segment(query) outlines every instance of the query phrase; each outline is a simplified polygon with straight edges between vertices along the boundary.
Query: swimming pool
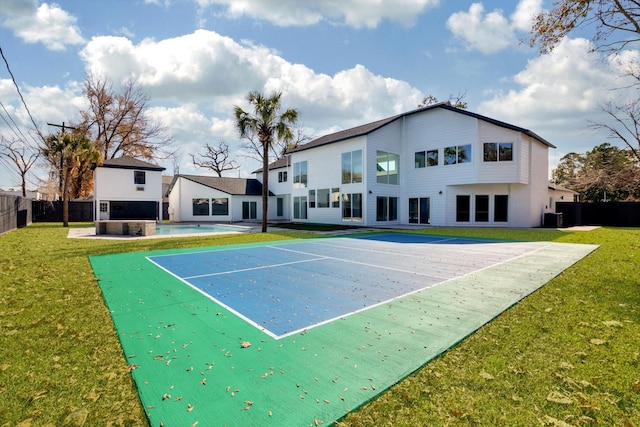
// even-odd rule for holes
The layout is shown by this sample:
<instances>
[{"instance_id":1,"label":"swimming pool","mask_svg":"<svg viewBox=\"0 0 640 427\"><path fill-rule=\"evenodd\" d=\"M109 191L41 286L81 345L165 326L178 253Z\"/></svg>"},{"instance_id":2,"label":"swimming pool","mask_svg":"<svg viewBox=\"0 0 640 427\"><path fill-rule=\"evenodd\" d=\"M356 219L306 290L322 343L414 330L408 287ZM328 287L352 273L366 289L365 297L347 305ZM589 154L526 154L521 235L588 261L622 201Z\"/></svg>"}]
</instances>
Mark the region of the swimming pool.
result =
<instances>
[{"instance_id":1,"label":"swimming pool","mask_svg":"<svg viewBox=\"0 0 640 427\"><path fill-rule=\"evenodd\" d=\"M195 234L218 233L241 232L246 232L251 230L247 227L221 224L164 224L162 225L156 225L156 235L172 235Z\"/></svg>"}]
</instances>

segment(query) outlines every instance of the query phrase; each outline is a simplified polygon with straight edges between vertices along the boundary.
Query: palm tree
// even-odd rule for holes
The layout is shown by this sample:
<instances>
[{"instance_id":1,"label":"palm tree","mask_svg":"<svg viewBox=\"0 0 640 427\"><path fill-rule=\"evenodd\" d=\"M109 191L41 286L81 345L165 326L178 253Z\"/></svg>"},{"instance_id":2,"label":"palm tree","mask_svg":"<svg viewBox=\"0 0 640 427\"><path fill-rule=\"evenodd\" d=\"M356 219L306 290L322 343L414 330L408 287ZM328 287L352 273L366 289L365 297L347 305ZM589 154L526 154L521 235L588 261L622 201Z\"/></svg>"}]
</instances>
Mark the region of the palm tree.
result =
<instances>
[{"instance_id":1,"label":"palm tree","mask_svg":"<svg viewBox=\"0 0 640 427\"><path fill-rule=\"evenodd\" d=\"M60 188L63 204L63 227L68 227L69 215L69 188L74 172L79 166L88 161L99 161L99 154L93 147L91 143L87 138L77 135L65 133L61 133L57 135L50 135L45 141L45 146L42 150L43 154L51 163L54 167L59 169L60 184Z\"/></svg>"},{"instance_id":2,"label":"palm tree","mask_svg":"<svg viewBox=\"0 0 640 427\"><path fill-rule=\"evenodd\" d=\"M262 232L267 232L268 194L268 179L269 151L274 141L274 137L283 142L290 142L295 137L291 126L297 122L298 112L294 109L288 109L280 114L282 92L276 92L266 96L256 91L251 91L246 99L253 107L253 113L246 112L237 105L234 109L236 124L241 138L249 138L256 135L262 147L263 178L262 187Z\"/></svg>"}]
</instances>

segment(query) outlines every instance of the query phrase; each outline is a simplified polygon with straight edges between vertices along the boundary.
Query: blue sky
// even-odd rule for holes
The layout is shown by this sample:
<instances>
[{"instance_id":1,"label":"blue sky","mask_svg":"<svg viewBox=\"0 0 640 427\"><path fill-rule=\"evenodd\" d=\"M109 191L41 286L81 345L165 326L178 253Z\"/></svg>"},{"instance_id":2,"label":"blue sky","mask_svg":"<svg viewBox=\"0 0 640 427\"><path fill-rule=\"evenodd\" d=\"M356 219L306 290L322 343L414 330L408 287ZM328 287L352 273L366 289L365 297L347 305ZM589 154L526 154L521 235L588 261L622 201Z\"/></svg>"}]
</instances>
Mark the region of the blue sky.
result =
<instances>
[{"instance_id":1,"label":"blue sky","mask_svg":"<svg viewBox=\"0 0 640 427\"><path fill-rule=\"evenodd\" d=\"M151 97L149 115L166 126L173 137L178 158L160 162L171 175L177 163L180 173L208 174L207 170L192 167L190 154L202 153L204 144L228 143L244 177L260 165L246 156L233 126L232 109L236 104L245 107L244 98L249 91L282 91L285 106L300 110L300 126L306 135L314 137L411 110L428 94L446 101L450 96L465 92L468 110L532 130L557 146L551 153L551 168L561 156L571 151L584 152L611 138L590 128L590 121L605 121L599 106L621 92L610 90L621 85L615 71L621 66L615 61L589 52L591 42L577 34L565 39L551 54L542 56L527 44L532 15L553 4L546 0L509 1L375 0L60 0L53 4L36 0L0 0L0 45L36 123L44 134L58 131L45 123L77 122L84 101L80 90L87 71L106 76L116 84L133 77ZM5 65L0 63L0 134L15 140L15 130L7 127L8 116L27 133L32 127ZM10 163L0 161L0 188L18 187L20 180ZM37 186L37 176L46 176L45 168L37 168L29 179L29 188ZM638 52L630 51L627 56L635 58Z\"/></svg>"}]
</instances>

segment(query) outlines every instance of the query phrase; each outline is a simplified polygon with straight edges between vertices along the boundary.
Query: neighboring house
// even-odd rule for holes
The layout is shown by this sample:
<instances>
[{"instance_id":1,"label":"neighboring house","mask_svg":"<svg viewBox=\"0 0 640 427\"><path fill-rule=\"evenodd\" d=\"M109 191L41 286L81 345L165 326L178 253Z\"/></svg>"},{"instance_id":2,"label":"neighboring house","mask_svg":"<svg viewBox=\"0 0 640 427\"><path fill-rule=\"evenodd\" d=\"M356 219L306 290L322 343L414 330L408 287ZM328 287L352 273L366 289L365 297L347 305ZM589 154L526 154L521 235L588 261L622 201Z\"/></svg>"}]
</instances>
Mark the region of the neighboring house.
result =
<instances>
[{"instance_id":1,"label":"neighboring house","mask_svg":"<svg viewBox=\"0 0 640 427\"><path fill-rule=\"evenodd\" d=\"M129 157L123 157L103 161L101 165L93 165L94 175L94 220L126 220L130 219L143 220L160 220L162 212L162 172L166 169L157 165Z\"/></svg>"},{"instance_id":2,"label":"neighboring house","mask_svg":"<svg viewBox=\"0 0 640 427\"><path fill-rule=\"evenodd\" d=\"M174 178L167 191L169 202L169 219L173 222L197 221L208 222L212 221L221 222L260 221L262 217L262 184L258 179L202 176L177 174ZM278 213L277 208L272 203L269 207L269 218L276 218ZM269 196L275 196L271 192Z\"/></svg>"},{"instance_id":3,"label":"neighboring house","mask_svg":"<svg viewBox=\"0 0 640 427\"><path fill-rule=\"evenodd\" d=\"M551 183L549 183L548 188L548 209L552 212L556 212L556 203L561 202L579 202L579 193L564 187Z\"/></svg>"},{"instance_id":4,"label":"neighboring house","mask_svg":"<svg viewBox=\"0 0 640 427\"><path fill-rule=\"evenodd\" d=\"M287 172L293 222L303 222L374 226L408 224L430 224L436 226L473 226L534 227L541 226L548 201L548 149L555 146L531 131L442 103L433 105L325 136L298 147L290 153L289 167L274 169L271 173ZM270 188L274 178L270 174Z\"/></svg>"},{"instance_id":5,"label":"neighboring house","mask_svg":"<svg viewBox=\"0 0 640 427\"><path fill-rule=\"evenodd\" d=\"M25 198L33 200L42 200L44 199L43 194L38 190L34 190L36 191L26 191L26 196L24 196ZM12 189L11 189L7 191L0 190L0 194L3 195L12 196L23 197L22 191L16 191Z\"/></svg>"}]
</instances>

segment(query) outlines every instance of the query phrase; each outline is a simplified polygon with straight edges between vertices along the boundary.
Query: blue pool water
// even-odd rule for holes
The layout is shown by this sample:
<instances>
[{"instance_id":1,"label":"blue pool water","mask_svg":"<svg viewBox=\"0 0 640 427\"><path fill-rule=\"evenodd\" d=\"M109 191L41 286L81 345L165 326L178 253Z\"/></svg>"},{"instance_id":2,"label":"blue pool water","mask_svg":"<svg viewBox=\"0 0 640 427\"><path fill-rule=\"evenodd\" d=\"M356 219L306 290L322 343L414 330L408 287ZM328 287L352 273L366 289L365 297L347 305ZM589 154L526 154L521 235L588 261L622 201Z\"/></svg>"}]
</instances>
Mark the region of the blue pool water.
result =
<instances>
[{"instance_id":1,"label":"blue pool water","mask_svg":"<svg viewBox=\"0 0 640 427\"><path fill-rule=\"evenodd\" d=\"M166 224L162 225L156 225L156 235L174 235L189 234L235 232L240 232L247 231L247 227L240 227L231 225L215 224Z\"/></svg>"}]
</instances>

